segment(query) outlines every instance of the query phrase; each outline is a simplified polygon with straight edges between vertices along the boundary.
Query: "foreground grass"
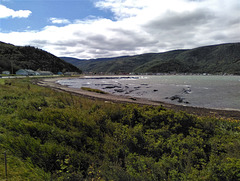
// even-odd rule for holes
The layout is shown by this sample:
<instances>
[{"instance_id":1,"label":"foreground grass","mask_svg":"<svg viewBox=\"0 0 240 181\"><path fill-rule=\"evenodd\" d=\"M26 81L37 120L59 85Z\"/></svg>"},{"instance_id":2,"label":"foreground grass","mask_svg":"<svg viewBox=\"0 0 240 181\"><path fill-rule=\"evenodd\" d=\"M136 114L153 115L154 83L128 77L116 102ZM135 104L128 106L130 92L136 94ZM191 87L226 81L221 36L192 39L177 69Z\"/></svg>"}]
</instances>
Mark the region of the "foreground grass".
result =
<instances>
[{"instance_id":1,"label":"foreground grass","mask_svg":"<svg viewBox=\"0 0 240 181\"><path fill-rule=\"evenodd\" d=\"M5 84L5 80L4 79L0 79L0 85L4 85Z\"/></svg>"},{"instance_id":2,"label":"foreground grass","mask_svg":"<svg viewBox=\"0 0 240 181\"><path fill-rule=\"evenodd\" d=\"M196 117L182 112L176 113L163 107L141 106L131 104L108 104L74 96L70 94L55 92L49 89L34 85L27 79L19 80L7 80L0 85L0 153L7 151L8 167L8 180L240 180L240 120ZM4 158L2 153L0 159L0 180L5 179L4 170Z\"/></svg>"}]
</instances>

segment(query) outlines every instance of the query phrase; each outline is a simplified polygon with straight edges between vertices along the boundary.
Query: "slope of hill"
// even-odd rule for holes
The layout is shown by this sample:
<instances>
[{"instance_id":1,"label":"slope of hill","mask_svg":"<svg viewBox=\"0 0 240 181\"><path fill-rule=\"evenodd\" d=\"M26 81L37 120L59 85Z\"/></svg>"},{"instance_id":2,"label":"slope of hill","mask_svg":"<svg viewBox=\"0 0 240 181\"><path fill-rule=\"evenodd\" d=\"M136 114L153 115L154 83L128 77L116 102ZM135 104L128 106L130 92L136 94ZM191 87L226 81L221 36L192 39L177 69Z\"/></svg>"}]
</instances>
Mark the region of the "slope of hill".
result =
<instances>
[{"instance_id":1,"label":"slope of hill","mask_svg":"<svg viewBox=\"0 0 240 181\"><path fill-rule=\"evenodd\" d=\"M47 52L40 49L28 46L15 46L11 44L5 44L7 43L0 42L0 72L8 70L9 71L14 73L19 69L30 69L35 70L50 71L54 73L61 72L65 72L69 71L73 72L82 72L78 68L69 63L68 63L53 55Z\"/></svg>"},{"instance_id":2,"label":"slope of hill","mask_svg":"<svg viewBox=\"0 0 240 181\"><path fill-rule=\"evenodd\" d=\"M78 67L87 72L109 72L118 73L122 72L127 73L133 72L140 73L161 73L159 72L166 73L172 72L183 73L211 73L216 74L223 73L236 74L240 74L240 43L230 43L228 44L214 45L202 47L186 50L177 50L161 53L151 53L133 56L119 57L104 59L96 59L76 61L72 63Z\"/></svg>"},{"instance_id":3,"label":"slope of hill","mask_svg":"<svg viewBox=\"0 0 240 181\"><path fill-rule=\"evenodd\" d=\"M64 60L64 61L69 63L73 65L75 65L79 63L79 61L84 61L84 59L80 59L69 57L58 57L63 60Z\"/></svg>"}]
</instances>

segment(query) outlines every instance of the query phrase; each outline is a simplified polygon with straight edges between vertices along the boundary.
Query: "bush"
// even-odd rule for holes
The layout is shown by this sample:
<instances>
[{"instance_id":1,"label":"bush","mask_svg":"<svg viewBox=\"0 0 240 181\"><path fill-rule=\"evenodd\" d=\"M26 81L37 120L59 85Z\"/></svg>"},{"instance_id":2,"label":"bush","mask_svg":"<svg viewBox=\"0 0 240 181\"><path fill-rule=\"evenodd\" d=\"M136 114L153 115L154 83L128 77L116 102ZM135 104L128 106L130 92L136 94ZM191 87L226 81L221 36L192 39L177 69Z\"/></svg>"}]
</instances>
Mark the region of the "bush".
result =
<instances>
[{"instance_id":1,"label":"bush","mask_svg":"<svg viewBox=\"0 0 240 181\"><path fill-rule=\"evenodd\" d=\"M17 163L10 161L8 166L11 173L11 179L28 180L47 180L51 178L57 180L160 180L239 180L240 140L240 121L231 119L219 119L207 117L198 117L182 112L174 112L163 107L143 106L131 104L111 104L100 101L94 101L89 99L77 97L70 94L57 92L31 84L28 79L17 80L9 80L12 84L0 86L1 105L0 110L0 151L8 150L10 160L17 159ZM3 161L1 161L0 168L4 168ZM30 170L35 174L27 174ZM27 90L30 83L31 91ZM3 173L0 178L4 179Z\"/></svg>"}]
</instances>

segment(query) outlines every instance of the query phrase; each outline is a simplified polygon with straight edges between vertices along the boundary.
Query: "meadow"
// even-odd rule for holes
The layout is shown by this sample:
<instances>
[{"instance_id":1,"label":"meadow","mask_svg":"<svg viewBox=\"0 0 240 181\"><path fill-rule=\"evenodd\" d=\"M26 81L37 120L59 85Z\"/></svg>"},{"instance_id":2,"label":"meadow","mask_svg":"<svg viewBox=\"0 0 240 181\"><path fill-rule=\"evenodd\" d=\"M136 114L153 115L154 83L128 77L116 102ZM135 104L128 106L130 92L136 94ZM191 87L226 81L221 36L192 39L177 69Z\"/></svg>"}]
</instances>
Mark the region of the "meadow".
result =
<instances>
[{"instance_id":1,"label":"meadow","mask_svg":"<svg viewBox=\"0 0 240 181\"><path fill-rule=\"evenodd\" d=\"M138 181L147 180L240 180L240 120L209 117L201 117L181 112L177 112L167 109L162 106L146 106L127 103L123 104L92 100L87 98L75 96L70 93L57 92L50 89L38 86L32 83L32 79L0 79L0 152L7 154L7 179L16 181L21 180L115 180L134 180ZM4 154L0 154L0 180L6 180L4 158Z\"/></svg>"}]
</instances>

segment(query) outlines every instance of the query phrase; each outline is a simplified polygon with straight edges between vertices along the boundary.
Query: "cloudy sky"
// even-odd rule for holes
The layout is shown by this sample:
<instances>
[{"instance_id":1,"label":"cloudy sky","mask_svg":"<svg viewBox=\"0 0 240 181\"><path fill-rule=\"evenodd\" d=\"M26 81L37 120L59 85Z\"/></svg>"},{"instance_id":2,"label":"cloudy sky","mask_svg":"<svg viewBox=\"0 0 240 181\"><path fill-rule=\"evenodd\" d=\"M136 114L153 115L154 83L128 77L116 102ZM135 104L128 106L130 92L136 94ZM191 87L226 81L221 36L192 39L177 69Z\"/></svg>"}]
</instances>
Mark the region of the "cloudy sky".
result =
<instances>
[{"instance_id":1,"label":"cloudy sky","mask_svg":"<svg viewBox=\"0 0 240 181\"><path fill-rule=\"evenodd\" d=\"M125 55L130 55L153 52L161 52L176 49L183 49L214 44L240 42L240 0L0 0L0 41L17 45L31 45L45 50L57 56L65 56L83 59L120 56Z\"/></svg>"}]
</instances>

